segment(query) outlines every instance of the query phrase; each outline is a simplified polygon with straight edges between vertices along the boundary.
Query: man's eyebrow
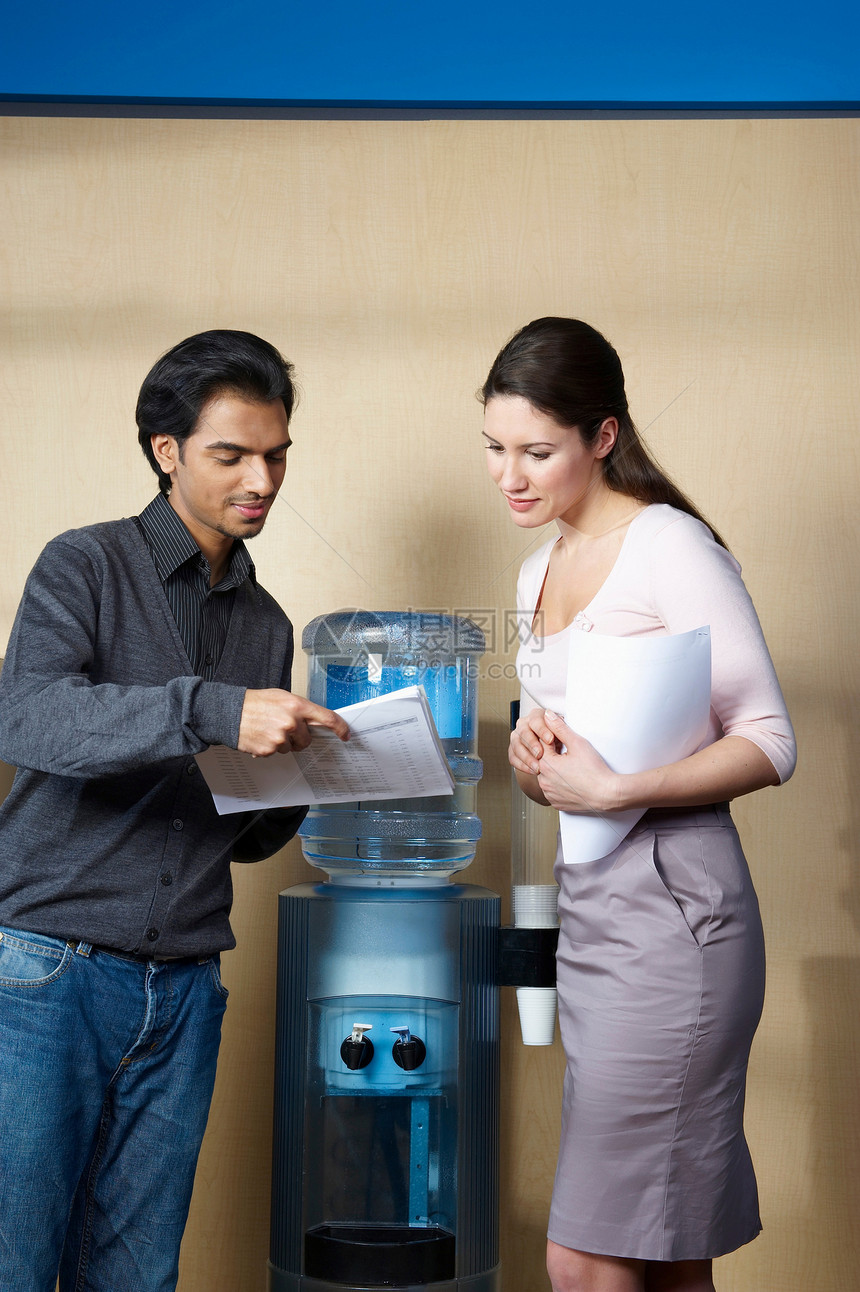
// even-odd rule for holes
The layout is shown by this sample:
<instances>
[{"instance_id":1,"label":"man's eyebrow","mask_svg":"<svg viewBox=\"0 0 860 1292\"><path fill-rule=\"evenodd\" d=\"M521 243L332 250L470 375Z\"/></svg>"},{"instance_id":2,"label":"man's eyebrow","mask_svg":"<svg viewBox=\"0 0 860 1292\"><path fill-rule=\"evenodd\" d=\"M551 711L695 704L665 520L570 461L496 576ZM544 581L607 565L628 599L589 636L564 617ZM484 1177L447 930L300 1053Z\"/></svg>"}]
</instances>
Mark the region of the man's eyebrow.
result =
<instances>
[{"instance_id":1,"label":"man's eyebrow","mask_svg":"<svg viewBox=\"0 0 860 1292\"><path fill-rule=\"evenodd\" d=\"M243 456L253 456L252 450L245 446L222 440L210 443L205 446L207 451L228 451ZM288 439L283 442L275 446L267 451L267 456L273 453L284 451L290 447L292 443L291 439Z\"/></svg>"}]
</instances>

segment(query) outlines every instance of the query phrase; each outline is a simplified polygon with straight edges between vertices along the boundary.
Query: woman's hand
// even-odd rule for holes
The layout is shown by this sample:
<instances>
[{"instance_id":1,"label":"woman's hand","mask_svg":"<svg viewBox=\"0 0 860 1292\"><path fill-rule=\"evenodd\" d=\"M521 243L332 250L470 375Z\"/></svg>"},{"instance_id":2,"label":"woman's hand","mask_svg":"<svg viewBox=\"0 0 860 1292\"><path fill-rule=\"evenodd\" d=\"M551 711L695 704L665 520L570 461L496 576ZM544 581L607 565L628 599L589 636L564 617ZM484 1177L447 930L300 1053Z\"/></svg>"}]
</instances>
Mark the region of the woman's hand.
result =
<instances>
[{"instance_id":1,"label":"woman's hand","mask_svg":"<svg viewBox=\"0 0 860 1292\"><path fill-rule=\"evenodd\" d=\"M595 813L618 810L621 779L617 773L613 772L590 743L571 729L560 716L547 710L542 712L543 728L553 737L551 746L544 740L537 776L537 783L547 803L561 811L572 813ZM565 746L565 752L560 752L561 746Z\"/></svg>"},{"instance_id":2,"label":"woman's hand","mask_svg":"<svg viewBox=\"0 0 860 1292\"><path fill-rule=\"evenodd\" d=\"M537 774L517 775L524 789L534 799L569 813L598 813L657 807L691 807L721 802L780 782L769 756L747 738L729 735L674 763L636 773L621 774L612 771L591 744L550 711L542 711L542 726L554 737L551 748L543 739Z\"/></svg>"},{"instance_id":3,"label":"woman's hand","mask_svg":"<svg viewBox=\"0 0 860 1292\"><path fill-rule=\"evenodd\" d=\"M545 719L546 710L534 707L526 717L520 718L511 734L509 749L509 762L518 773L537 775L541 769L540 759L547 748L555 748L556 737Z\"/></svg>"},{"instance_id":4,"label":"woman's hand","mask_svg":"<svg viewBox=\"0 0 860 1292\"><path fill-rule=\"evenodd\" d=\"M560 717L548 710L535 708L525 717L520 719L511 735L509 750L509 761L516 771L519 783L524 792L535 801L567 812L582 813L613 810L617 801L619 778L609 768L590 743L572 731Z\"/></svg>"}]
</instances>

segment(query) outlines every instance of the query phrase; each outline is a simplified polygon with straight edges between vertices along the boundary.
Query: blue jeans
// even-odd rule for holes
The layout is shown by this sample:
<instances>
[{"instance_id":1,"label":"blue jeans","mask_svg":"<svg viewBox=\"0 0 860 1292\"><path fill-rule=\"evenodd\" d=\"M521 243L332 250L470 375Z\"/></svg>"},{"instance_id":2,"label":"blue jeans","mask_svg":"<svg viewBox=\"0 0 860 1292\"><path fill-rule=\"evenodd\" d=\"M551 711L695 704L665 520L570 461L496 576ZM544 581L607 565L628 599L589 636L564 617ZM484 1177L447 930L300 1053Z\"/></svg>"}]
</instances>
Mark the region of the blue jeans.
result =
<instances>
[{"instance_id":1,"label":"blue jeans","mask_svg":"<svg viewBox=\"0 0 860 1292\"><path fill-rule=\"evenodd\" d=\"M217 956L203 961L145 962L58 939L3 928L0 933L0 1286L12 1292L53 1292L59 1272L60 1292L173 1292L177 1281L179 1248L188 1213L197 1158L208 1116L227 992L221 985Z\"/></svg>"}]
</instances>

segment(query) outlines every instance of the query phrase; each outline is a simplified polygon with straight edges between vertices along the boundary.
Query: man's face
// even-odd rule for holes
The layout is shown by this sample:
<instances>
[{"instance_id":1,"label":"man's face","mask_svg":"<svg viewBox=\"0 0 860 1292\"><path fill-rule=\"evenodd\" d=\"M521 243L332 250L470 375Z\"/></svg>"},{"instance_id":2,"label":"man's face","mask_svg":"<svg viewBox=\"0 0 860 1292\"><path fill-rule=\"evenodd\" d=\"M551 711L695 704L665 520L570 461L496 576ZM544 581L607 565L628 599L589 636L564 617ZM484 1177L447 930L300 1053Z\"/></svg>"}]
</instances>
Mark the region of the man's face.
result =
<instances>
[{"instance_id":1,"label":"man's face","mask_svg":"<svg viewBox=\"0 0 860 1292\"><path fill-rule=\"evenodd\" d=\"M162 470L171 475L170 503L205 553L222 548L226 539L245 539L259 534L284 478L287 452L290 442L286 412L280 399L267 403L250 403L230 393L211 399L201 411L196 428L181 447L171 436L152 436L153 448Z\"/></svg>"}]
</instances>

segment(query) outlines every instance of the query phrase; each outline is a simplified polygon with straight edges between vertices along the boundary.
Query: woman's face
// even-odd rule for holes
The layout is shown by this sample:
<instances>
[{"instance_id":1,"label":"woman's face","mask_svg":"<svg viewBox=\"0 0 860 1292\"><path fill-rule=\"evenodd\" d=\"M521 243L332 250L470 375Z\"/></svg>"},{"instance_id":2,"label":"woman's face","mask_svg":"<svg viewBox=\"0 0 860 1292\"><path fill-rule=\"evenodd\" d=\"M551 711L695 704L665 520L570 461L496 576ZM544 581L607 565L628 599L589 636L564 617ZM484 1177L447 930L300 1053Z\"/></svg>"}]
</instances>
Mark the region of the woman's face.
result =
<instances>
[{"instance_id":1,"label":"woman's face","mask_svg":"<svg viewBox=\"0 0 860 1292\"><path fill-rule=\"evenodd\" d=\"M602 489L602 461L613 445L617 429L614 419L606 419L593 447L585 445L578 430L563 427L519 396L491 397L485 408L484 430L490 475L504 495L515 522L523 528L535 528L556 520L570 518L571 524L586 504Z\"/></svg>"}]
</instances>

